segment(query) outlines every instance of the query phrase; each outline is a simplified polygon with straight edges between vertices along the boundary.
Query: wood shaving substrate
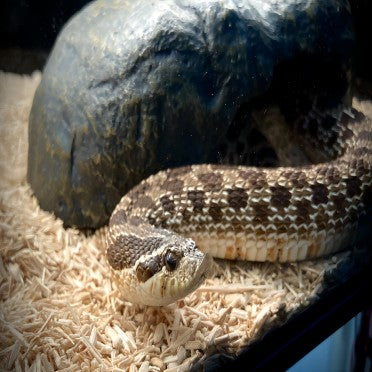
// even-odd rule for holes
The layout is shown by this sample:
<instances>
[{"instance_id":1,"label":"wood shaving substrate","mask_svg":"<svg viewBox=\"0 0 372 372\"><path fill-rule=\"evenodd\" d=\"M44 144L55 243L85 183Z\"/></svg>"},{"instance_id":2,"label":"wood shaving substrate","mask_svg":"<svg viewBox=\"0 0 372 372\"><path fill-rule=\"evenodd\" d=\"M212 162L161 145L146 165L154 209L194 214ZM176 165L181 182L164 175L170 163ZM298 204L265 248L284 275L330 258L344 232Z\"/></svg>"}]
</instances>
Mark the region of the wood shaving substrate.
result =
<instances>
[{"instance_id":1,"label":"wood shaving substrate","mask_svg":"<svg viewBox=\"0 0 372 372\"><path fill-rule=\"evenodd\" d=\"M0 314L0 367L6 370L52 371L56 370L77 371L105 370L152 371L181 371L189 369L194 362L207 354L222 351L234 354L272 326L283 323L292 312L309 303L321 285L325 269L335 264L339 258L333 258L287 265L260 263L237 263L215 262L213 275L203 286L186 298L170 306L158 308L136 306L124 301L111 281L104 251L104 228L88 238L74 229L64 229L61 220L40 209L26 180L28 118L34 93L42 75L37 71L31 76L22 76L0 72Z\"/></svg>"}]
</instances>

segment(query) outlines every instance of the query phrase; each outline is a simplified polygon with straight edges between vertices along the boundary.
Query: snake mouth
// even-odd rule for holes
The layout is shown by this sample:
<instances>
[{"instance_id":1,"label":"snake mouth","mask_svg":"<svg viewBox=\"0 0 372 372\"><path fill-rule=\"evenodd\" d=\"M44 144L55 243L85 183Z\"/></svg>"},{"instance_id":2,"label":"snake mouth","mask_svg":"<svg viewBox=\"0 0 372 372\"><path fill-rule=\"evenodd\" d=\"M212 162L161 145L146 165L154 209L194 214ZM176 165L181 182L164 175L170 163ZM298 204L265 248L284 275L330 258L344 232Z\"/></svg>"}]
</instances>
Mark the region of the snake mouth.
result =
<instances>
[{"instance_id":1,"label":"snake mouth","mask_svg":"<svg viewBox=\"0 0 372 372\"><path fill-rule=\"evenodd\" d=\"M192 279L190 282L188 289L188 293L192 292L200 286L205 280L208 276L212 265L213 259L211 255L207 253L204 253L204 256L199 266L194 274Z\"/></svg>"}]
</instances>

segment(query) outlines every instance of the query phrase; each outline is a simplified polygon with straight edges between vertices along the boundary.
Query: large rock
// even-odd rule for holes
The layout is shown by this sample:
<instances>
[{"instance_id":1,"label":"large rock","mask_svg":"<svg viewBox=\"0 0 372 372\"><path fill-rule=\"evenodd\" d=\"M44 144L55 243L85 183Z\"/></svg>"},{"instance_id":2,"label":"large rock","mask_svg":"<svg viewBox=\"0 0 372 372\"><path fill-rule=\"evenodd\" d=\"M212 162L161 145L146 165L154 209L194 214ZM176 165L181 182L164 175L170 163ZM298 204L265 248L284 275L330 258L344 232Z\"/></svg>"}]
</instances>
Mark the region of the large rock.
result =
<instances>
[{"instance_id":1,"label":"large rock","mask_svg":"<svg viewBox=\"0 0 372 372\"><path fill-rule=\"evenodd\" d=\"M42 208L53 212L64 220L67 225L94 228L106 223L110 214L120 197L143 178L163 168L189 163L198 163L213 160L212 150L224 135L240 107L268 90L273 79L273 72L278 65L299 55L326 56L341 66L349 64L352 46L352 24L347 0L305 0L251 1L149 0L100 0L92 3L70 20L59 36L44 71L41 83L36 93L30 117L28 179Z\"/></svg>"}]
</instances>

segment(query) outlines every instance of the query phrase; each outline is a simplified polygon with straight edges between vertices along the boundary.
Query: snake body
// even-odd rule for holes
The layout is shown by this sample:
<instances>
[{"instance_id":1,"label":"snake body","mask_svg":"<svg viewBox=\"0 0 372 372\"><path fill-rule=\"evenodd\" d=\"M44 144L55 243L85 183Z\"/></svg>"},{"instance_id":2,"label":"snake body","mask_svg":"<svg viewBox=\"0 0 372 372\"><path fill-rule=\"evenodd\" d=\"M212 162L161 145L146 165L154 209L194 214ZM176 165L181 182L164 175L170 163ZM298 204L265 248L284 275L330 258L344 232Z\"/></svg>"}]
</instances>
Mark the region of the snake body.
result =
<instances>
[{"instance_id":1,"label":"snake body","mask_svg":"<svg viewBox=\"0 0 372 372\"><path fill-rule=\"evenodd\" d=\"M372 162L372 125L368 118L356 120L353 111L343 114L331 128L319 127L311 134L312 128L305 128L309 142L316 146L323 145L328 156L334 156L333 160L310 165L291 167L266 168L243 166L213 165L193 165L162 171L144 180L123 197L111 216L107 237L107 255L113 275L126 300L136 303L151 305L163 305L173 302L194 290L207 277L212 257L256 261L273 261L286 262L318 257L344 249L351 243L357 229L358 222L371 206Z\"/></svg>"}]
</instances>

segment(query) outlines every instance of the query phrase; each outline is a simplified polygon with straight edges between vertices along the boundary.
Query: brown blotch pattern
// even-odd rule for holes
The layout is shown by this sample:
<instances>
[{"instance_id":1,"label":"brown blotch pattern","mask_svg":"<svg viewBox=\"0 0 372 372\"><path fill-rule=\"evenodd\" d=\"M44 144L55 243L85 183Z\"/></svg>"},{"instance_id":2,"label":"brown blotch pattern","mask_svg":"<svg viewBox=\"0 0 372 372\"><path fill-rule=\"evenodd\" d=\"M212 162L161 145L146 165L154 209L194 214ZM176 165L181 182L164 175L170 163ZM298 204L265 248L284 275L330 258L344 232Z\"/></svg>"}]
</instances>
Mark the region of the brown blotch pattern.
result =
<instances>
[{"instance_id":1,"label":"brown blotch pattern","mask_svg":"<svg viewBox=\"0 0 372 372\"><path fill-rule=\"evenodd\" d=\"M339 182L340 176L339 170L336 168L330 168L327 173L326 176L327 182L333 184L335 184Z\"/></svg>"},{"instance_id":2,"label":"brown blotch pattern","mask_svg":"<svg viewBox=\"0 0 372 372\"><path fill-rule=\"evenodd\" d=\"M134 202L133 207L138 208L153 209L154 205L153 199L148 196L144 195L142 195L135 201Z\"/></svg>"},{"instance_id":3,"label":"brown blotch pattern","mask_svg":"<svg viewBox=\"0 0 372 372\"><path fill-rule=\"evenodd\" d=\"M350 168L353 169L354 169L355 173L358 178L362 177L363 175L366 171L363 159L363 157L359 157L355 159L353 159L350 163Z\"/></svg>"},{"instance_id":4,"label":"brown blotch pattern","mask_svg":"<svg viewBox=\"0 0 372 372\"><path fill-rule=\"evenodd\" d=\"M335 184L339 182L340 176L339 170L336 167L322 166L317 168L317 175L323 177L327 183Z\"/></svg>"},{"instance_id":5,"label":"brown blotch pattern","mask_svg":"<svg viewBox=\"0 0 372 372\"><path fill-rule=\"evenodd\" d=\"M127 217L125 212L121 209L119 209L113 214L112 215L110 218L109 224L110 226L117 225L125 224L127 221Z\"/></svg>"},{"instance_id":6,"label":"brown blotch pattern","mask_svg":"<svg viewBox=\"0 0 372 372\"><path fill-rule=\"evenodd\" d=\"M286 233L287 235L290 231L290 228L288 224L284 223L279 223L281 224L277 224L276 229L276 233L279 234Z\"/></svg>"},{"instance_id":7,"label":"brown blotch pattern","mask_svg":"<svg viewBox=\"0 0 372 372\"><path fill-rule=\"evenodd\" d=\"M279 186L274 186L270 187L270 189L272 193L271 200L271 204L275 207L279 209L282 209L288 207L290 203L291 195L291 194L287 188L283 186L277 185Z\"/></svg>"},{"instance_id":8,"label":"brown blotch pattern","mask_svg":"<svg viewBox=\"0 0 372 372\"><path fill-rule=\"evenodd\" d=\"M312 193L312 200L315 205L324 204L328 202L328 190L326 186L322 184L318 183L311 185Z\"/></svg>"},{"instance_id":9,"label":"brown blotch pattern","mask_svg":"<svg viewBox=\"0 0 372 372\"><path fill-rule=\"evenodd\" d=\"M151 257L145 261L139 263L136 269L136 274L137 278L140 282L144 282L151 278L151 277L162 269L162 261L158 254L157 256L153 257Z\"/></svg>"},{"instance_id":10,"label":"brown blotch pattern","mask_svg":"<svg viewBox=\"0 0 372 372\"><path fill-rule=\"evenodd\" d=\"M356 177L351 177L347 179L346 178L345 184L346 182L346 193L347 197L352 198L361 194L362 192L362 188L361 190L362 184L362 183L360 179Z\"/></svg>"},{"instance_id":11,"label":"brown blotch pattern","mask_svg":"<svg viewBox=\"0 0 372 372\"><path fill-rule=\"evenodd\" d=\"M236 188L232 188L227 190L228 195L227 197L227 201L230 207L236 210L239 210L240 208L244 208L247 206L248 200L248 195L245 189L237 187Z\"/></svg>"},{"instance_id":12,"label":"brown blotch pattern","mask_svg":"<svg viewBox=\"0 0 372 372\"><path fill-rule=\"evenodd\" d=\"M182 180L175 178L170 178L172 179L168 179L161 185L162 189L175 193L181 193L184 186L184 182Z\"/></svg>"},{"instance_id":13,"label":"brown blotch pattern","mask_svg":"<svg viewBox=\"0 0 372 372\"><path fill-rule=\"evenodd\" d=\"M189 221L191 218L193 214L193 212L191 212L186 208L185 208L180 212L182 213L182 217L184 221Z\"/></svg>"},{"instance_id":14,"label":"brown blotch pattern","mask_svg":"<svg viewBox=\"0 0 372 372\"><path fill-rule=\"evenodd\" d=\"M242 170L239 171L239 176L244 180L250 180L252 177L254 172L255 174L256 172L252 170L253 171L247 170L248 171Z\"/></svg>"},{"instance_id":15,"label":"brown blotch pattern","mask_svg":"<svg viewBox=\"0 0 372 372\"><path fill-rule=\"evenodd\" d=\"M110 264L114 269L119 270L125 268L132 267L139 258L142 255L150 253L154 250L158 248L161 243L163 239L155 237L150 237L143 239L130 235L118 235L113 244L110 245L107 250L107 254L108 260Z\"/></svg>"},{"instance_id":16,"label":"brown blotch pattern","mask_svg":"<svg viewBox=\"0 0 372 372\"><path fill-rule=\"evenodd\" d=\"M304 184L306 177L305 173L301 171L296 171L294 172L288 172L284 173L284 177L288 178L294 187L297 187Z\"/></svg>"},{"instance_id":17,"label":"brown blotch pattern","mask_svg":"<svg viewBox=\"0 0 372 372\"><path fill-rule=\"evenodd\" d=\"M353 208L350 208L347 217L347 221L343 221L346 223L352 223L358 220L358 218L361 213L361 207L359 204L358 206L354 205Z\"/></svg>"},{"instance_id":18,"label":"brown blotch pattern","mask_svg":"<svg viewBox=\"0 0 372 372\"><path fill-rule=\"evenodd\" d=\"M325 216L323 210L320 214L318 210L318 212L315 217L315 222L319 231L328 229L328 223Z\"/></svg>"},{"instance_id":19,"label":"brown blotch pattern","mask_svg":"<svg viewBox=\"0 0 372 372\"><path fill-rule=\"evenodd\" d=\"M209 172L211 173L204 173L197 175L198 179L202 182L205 189L205 191L217 191L221 189L222 188L223 178L221 174L219 173L213 172Z\"/></svg>"},{"instance_id":20,"label":"brown blotch pattern","mask_svg":"<svg viewBox=\"0 0 372 372\"><path fill-rule=\"evenodd\" d=\"M316 211L309 200L305 199L301 199L303 200L297 201L294 204L297 210L297 218L296 222L299 224L309 224L311 221L310 215L314 213Z\"/></svg>"},{"instance_id":21,"label":"brown blotch pattern","mask_svg":"<svg viewBox=\"0 0 372 372\"><path fill-rule=\"evenodd\" d=\"M183 225L192 224L190 231L204 231L207 227L225 234L227 230L253 232L257 234L272 232L278 233L292 231L304 236L308 234L311 222L315 222L318 230L328 230L350 221L355 221L367 210L371 208L372 198L371 187L367 184L370 174L371 132L363 127L347 145L346 153L332 162L296 168L281 168L271 173L268 169L214 165L200 166L189 166L161 172L159 178L154 177L149 181L143 181L128 194L130 203L129 207L135 216L144 214L150 223L167 227L166 220L178 213L182 214ZM108 249L109 262L115 268L129 267L144 253L149 251L147 239L140 239L135 237L119 237ZM142 225L143 221L140 217L127 217L124 211L119 210L110 218L110 225L129 223L134 226ZM144 265L139 265L137 273L139 280L146 281L159 269L158 262L150 261ZM345 139L353 132L344 127L338 135ZM289 212L295 219L295 229L290 227L293 220L283 211L291 205ZM208 222L202 219L194 219L195 214L204 214L204 210L209 217ZM330 133L329 144L335 142L335 136ZM261 189L264 197L271 197L269 203L261 197ZM243 216L243 209L249 206L247 216ZM177 219L174 223L175 232L179 228ZM327 142L326 136L315 141ZM334 215L328 215L327 210L331 211ZM323 136L323 131L315 133ZM354 197L352 205L348 202ZM142 212L134 208L143 208ZM213 224L208 223L213 218ZM153 198L157 200L155 206ZM249 222L253 216L253 223ZM272 228L268 224L275 224ZM166 191L163 195L161 189Z\"/></svg>"},{"instance_id":22,"label":"brown blotch pattern","mask_svg":"<svg viewBox=\"0 0 372 372\"><path fill-rule=\"evenodd\" d=\"M238 232L246 231L246 228L244 223L242 223L241 219L237 218L238 217L233 217L230 222L232 226L233 231Z\"/></svg>"},{"instance_id":23,"label":"brown blotch pattern","mask_svg":"<svg viewBox=\"0 0 372 372\"><path fill-rule=\"evenodd\" d=\"M164 211L167 212L173 213L175 210L175 204L174 202L169 196L165 195L160 198L160 201Z\"/></svg>"},{"instance_id":24,"label":"brown blotch pattern","mask_svg":"<svg viewBox=\"0 0 372 372\"><path fill-rule=\"evenodd\" d=\"M369 156L372 155L372 150L366 147L361 147L353 150L353 152L354 156L359 157Z\"/></svg>"},{"instance_id":25,"label":"brown blotch pattern","mask_svg":"<svg viewBox=\"0 0 372 372\"><path fill-rule=\"evenodd\" d=\"M246 171L241 170L240 172L239 170L239 176L243 179L249 182L249 183L252 187L253 188L259 189L267 186L267 181L265 173L262 171L256 170Z\"/></svg>"},{"instance_id":26,"label":"brown blotch pattern","mask_svg":"<svg viewBox=\"0 0 372 372\"><path fill-rule=\"evenodd\" d=\"M346 205L346 201L345 197L341 194L337 195L332 196L331 200L333 203L335 211L334 216L335 219L340 218L344 216L345 214Z\"/></svg>"},{"instance_id":27,"label":"brown blotch pattern","mask_svg":"<svg viewBox=\"0 0 372 372\"><path fill-rule=\"evenodd\" d=\"M216 203L215 202L211 202L209 208L209 214L215 222L221 221L222 219L223 213L221 207Z\"/></svg>"},{"instance_id":28,"label":"brown blotch pattern","mask_svg":"<svg viewBox=\"0 0 372 372\"><path fill-rule=\"evenodd\" d=\"M200 213L205 205L205 194L203 191L197 190L193 190L195 191L188 191L187 196L188 200L190 200L191 201L195 211Z\"/></svg>"},{"instance_id":29,"label":"brown blotch pattern","mask_svg":"<svg viewBox=\"0 0 372 372\"><path fill-rule=\"evenodd\" d=\"M156 224L156 218L150 215L147 219L148 219L149 224L155 226Z\"/></svg>"},{"instance_id":30,"label":"brown blotch pattern","mask_svg":"<svg viewBox=\"0 0 372 372\"><path fill-rule=\"evenodd\" d=\"M253 203L252 202L251 206L254 212L254 223L261 224L267 224L269 221L269 219L268 219L271 214L267 204Z\"/></svg>"},{"instance_id":31,"label":"brown blotch pattern","mask_svg":"<svg viewBox=\"0 0 372 372\"><path fill-rule=\"evenodd\" d=\"M135 216L133 216L129 218L128 223L134 226L138 226L144 224L145 222L142 218Z\"/></svg>"}]
</instances>

